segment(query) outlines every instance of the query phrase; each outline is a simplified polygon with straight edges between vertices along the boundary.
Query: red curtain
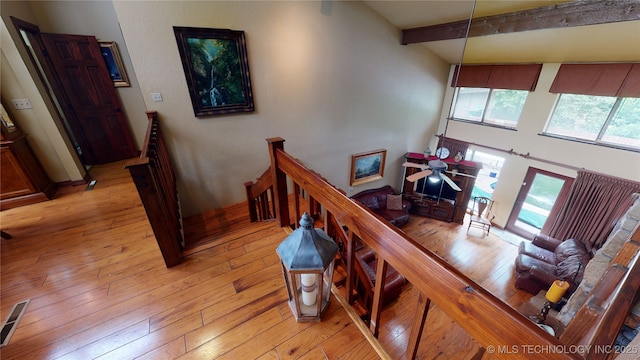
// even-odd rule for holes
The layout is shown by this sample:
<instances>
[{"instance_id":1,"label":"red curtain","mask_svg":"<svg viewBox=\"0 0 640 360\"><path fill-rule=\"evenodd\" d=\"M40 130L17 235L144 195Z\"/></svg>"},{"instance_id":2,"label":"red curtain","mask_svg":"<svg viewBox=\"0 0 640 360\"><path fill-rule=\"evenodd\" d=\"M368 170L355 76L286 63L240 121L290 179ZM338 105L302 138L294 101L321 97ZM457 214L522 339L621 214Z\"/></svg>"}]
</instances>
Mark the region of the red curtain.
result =
<instances>
[{"instance_id":1,"label":"red curtain","mask_svg":"<svg viewBox=\"0 0 640 360\"><path fill-rule=\"evenodd\" d=\"M582 241L590 252L594 252L602 246L619 218L628 210L640 193L640 183L628 180L596 173L585 170L579 170L567 200L560 211L558 216L551 228L548 235L561 240L573 238Z\"/></svg>"}]
</instances>

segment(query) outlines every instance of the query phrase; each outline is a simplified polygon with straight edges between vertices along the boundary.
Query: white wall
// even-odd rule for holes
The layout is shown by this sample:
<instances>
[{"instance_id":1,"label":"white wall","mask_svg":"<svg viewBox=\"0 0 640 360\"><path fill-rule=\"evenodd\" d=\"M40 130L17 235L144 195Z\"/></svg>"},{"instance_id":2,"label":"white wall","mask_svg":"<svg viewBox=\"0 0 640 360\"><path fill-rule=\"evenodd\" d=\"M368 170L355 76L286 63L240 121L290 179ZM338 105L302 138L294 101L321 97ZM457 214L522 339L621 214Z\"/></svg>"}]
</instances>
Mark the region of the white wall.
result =
<instances>
[{"instance_id":1,"label":"white wall","mask_svg":"<svg viewBox=\"0 0 640 360\"><path fill-rule=\"evenodd\" d=\"M338 187L352 194L367 188L389 184L400 190L403 154L408 151L420 151L434 132L440 115L449 65L422 46L403 46L399 44L399 31L360 2L193 1L169 1L147 2L115 1L114 6L147 109L158 111L177 171L180 194L187 216L245 200L243 183L260 175L269 165L266 138L277 136L285 138L285 149ZM172 26L182 26L245 30L256 109L256 113L216 117L198 118L194 116ZM350 155L380 148L388 149L385 175L382 180L352 188L349 184ZM151 102L150 92L161 92L164 102Z\"/></svg>"},{"instance_id":2,"label":"white wall","mask_svg":"<svg viewBox=\"0 0 640 360\"><path fill-rule=\"evenodd\" d=\"M449 121L447 131L449 137L506 150L513 149L514 152L569 165L636 181L640 181L640 153L559 139L541 135L558 97L548 91L561 64L550 63L544 64L535 90L528 95L516 131L509 130L457 121ZM495 222L500 226L505 226L528 167L534 167L573 177L577 176L577 171L538 161L533 161L520 156L507 154L503 152L489 150L481 147L474 147L480 151L506 158L493 195L497 208ZM448 86L441 118L440 131L443 131L454 89ZM455 67L451 66L451 73Z\"/></svg>"},{"instance_id":3,"label":"white wall","mask_svg":"<svg viewBox=\"0 0 640 360\"><path fill-rule=\"evenodd\" d=\"M280 136L286 139L285 149L349 194L386 184L400 188L402 157L406 151L421 151L428 143L434 151L434 134L443 132L453 92L447 79L450 66L420 45L399 46L399 31L360 2L188 1L70 1L22 2L2 1L2 19L11 27L9 14L42 26L42 31L93 34L99 38L118 41L133 87L118 89L138 145L142 142L146 121L143 112L147 109L159 111L177 170L181 196L187 216L244 200L243 182L256 178L268 166L267 137ZM246 32L251 73L257 110L252 114L203 118L194 118L172 28L173 25L242 30ZM539 136L556 99L548 90L559 64L544 64L536 91L529 95L517 132L453 121L448 124L448 136L577 166L634 180L640 179L640 157L637 153ZM54 181L76 180L82 177L81 167L55 121L46 100L38 94L38 80L32 78L3 27L2 50L2 98L31 98L34 109L20 111L15 118L29 134L38 156ZM497 223L504 226L528 165L575 177L575 171L483 149L507 159L493 197L498 201ZM386 147L388 154L384 179L352 188L349 184L350 155ZM165 102L155 103L150 100L150 92L162 92Z\"/></svg>"}]
</instances>

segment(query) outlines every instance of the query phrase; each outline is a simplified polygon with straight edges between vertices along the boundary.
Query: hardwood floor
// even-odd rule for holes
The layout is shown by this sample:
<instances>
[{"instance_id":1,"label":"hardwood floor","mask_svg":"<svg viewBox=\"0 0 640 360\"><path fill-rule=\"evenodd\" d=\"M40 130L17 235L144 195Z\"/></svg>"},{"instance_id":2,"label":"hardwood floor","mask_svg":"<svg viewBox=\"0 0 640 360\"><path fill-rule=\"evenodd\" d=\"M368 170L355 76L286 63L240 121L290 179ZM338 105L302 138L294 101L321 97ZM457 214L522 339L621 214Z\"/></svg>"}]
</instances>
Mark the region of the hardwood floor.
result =
<instances>
[{"instance_id":1,"label":"hardwood floor","mask_svg":"<svg viewBox=\"0 0 640 360\"><path fill-rule=\"evenodd\" d=\"M31 301L8 345L0 349L1 359L214 359L373 359L379 357L336 300L320 324L295 323L286 301L287 297L275 248L287 235L273 222L249 224L245 204L239 204L214 213L205 231L215 238L214 247L194 247L184 263L170 269L166 268L134 186L122 162L94 167L91 174L98 181L93 190L85 191L84 187L64 188L50 201L0 212L1 228L14 238L1 241L1 317L5 319L15 303L27 299ZM516 291L513 285L513 262L517 248L491 235L483 238L472 229L467 238L466 227L415 216L403 230L515 308L530 296ZM472 358L479 347L455 323L436 309L431 309L425 328L419 359L439 358L458 359ZM407 328L415 312L417 293L408 283L399 299L386 308L383 314L380 341L392 358L403 358L408 336ZM226 232L215 232L215 228L225 228Z\"/></svg>"}]
</instances>

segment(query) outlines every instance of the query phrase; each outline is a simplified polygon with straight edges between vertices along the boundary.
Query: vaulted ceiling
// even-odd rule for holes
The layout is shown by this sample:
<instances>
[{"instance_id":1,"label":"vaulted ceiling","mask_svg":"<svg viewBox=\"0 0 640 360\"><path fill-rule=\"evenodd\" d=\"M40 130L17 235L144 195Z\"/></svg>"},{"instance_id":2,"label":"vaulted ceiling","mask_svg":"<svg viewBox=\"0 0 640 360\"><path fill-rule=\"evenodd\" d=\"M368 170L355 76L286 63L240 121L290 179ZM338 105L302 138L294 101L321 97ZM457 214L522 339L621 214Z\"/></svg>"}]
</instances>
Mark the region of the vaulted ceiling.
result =
<instances>
[{"instance_id":1,"label":"vaulted ceiling","mask_svg":"<svg viewBox=\"0 0 640 360\"><path fill-rule=\"evenodd\" d=\"M636 62L640 61L640 0L630 0L605 1L599 0L578 0L574 1L560 0L511 0L507 1L485 0L462 0L444 1L430 0L408 1L389 1L365 0L365 3L403 31L427 31L428 35L444 36L445 40L409 41L407 46L426 46L451 64L460 63L464 49L464 64L493 63ZM464 32L460 38L455 32L454 22L464 22ZM472 34L481 32L480 36L464 37L472 13ZM403 42L401 34L398 42Z\"/></svg>"}]
</instances>

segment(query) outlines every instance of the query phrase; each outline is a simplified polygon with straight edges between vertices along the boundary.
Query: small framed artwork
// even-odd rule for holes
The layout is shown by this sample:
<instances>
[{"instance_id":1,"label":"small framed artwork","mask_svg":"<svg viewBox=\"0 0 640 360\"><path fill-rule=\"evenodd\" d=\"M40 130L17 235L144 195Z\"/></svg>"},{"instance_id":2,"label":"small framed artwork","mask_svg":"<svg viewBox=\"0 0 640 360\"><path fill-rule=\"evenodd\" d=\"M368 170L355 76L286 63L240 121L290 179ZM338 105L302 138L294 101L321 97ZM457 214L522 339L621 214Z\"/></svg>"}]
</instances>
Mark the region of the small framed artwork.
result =
<instances>
[{"instance_id":1,"label":"small framed artwork","mask_svg":"<svg viewBox=\"0 0 640 360\"><path fill-rule=\"evenodd\" d=\"M244 32L232 30L184 27L173 27L195 116L197 117L254 112L254 103L250 78L245 36Z\"/></svg>"},{"instance_id":2,"label":"small framed artwork","mask_svg":"<svg viewBox=\"0 0 640 360\"><path fill-rule=\"evenodd\" d=\"M385 160L386 156L386 149L378 150L352 155L350 185L353 186L377 180L382 178L384 173Z\"/></svg>"},{"instance_id":3,"label":"small framed artwork","mask_svg":"<svg viewBox=\"0 0 640 360\"><path fill-rule=\"evenodd\" d=\"M117 45L115 41L99 41L101 52L106 64L110 76L114 84L114 87L127 87L131 86L120 54Z\"/></svg>"}]
</instances>

